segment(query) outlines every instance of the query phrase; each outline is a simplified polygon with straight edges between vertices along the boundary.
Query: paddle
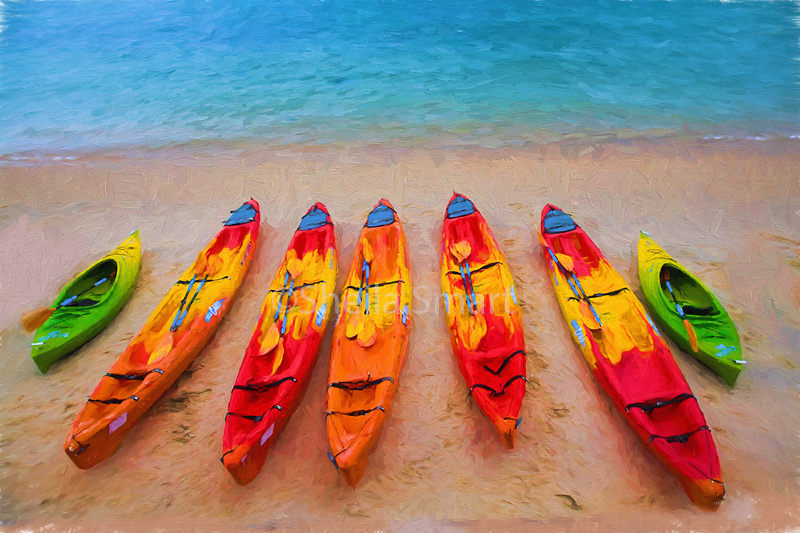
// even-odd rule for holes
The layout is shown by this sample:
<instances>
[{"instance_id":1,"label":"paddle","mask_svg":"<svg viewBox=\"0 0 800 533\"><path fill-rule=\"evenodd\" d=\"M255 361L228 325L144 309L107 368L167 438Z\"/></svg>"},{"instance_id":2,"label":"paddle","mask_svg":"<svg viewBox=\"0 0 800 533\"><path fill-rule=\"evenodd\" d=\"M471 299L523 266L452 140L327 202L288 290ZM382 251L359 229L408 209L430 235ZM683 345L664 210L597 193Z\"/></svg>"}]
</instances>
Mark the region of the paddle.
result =
<instances>
[{"instance_id":1,"label":"paddle","mask_svg":"<svg viewBox=\"0 0 800 533\"><path fill-rule=\"evenodd\" d=\"M542 235L538 233L539 242L549 253L554 262L558 265L565 277L573 292L580 302L580 311L583 319L589 329L596 330L600 330L603 326L598 314L586 295L574 271L574 261L570 256L563 254L557 254L553 252L547 244Z\"/></svg>"},{"instance_id":2,"label":"paddle","mask_svg":"<svg viewBox=\"0 0 800 533\"><path fill-rule=\"evenodd\" d=\"M290 308L289 303L289 299L293 292L295 280L300 276L302 269L302 260L293 255L287 257L286 264L287 271L285 276L273 322L270 325L262 334L259 340L261 348L261 355L267 354L280 344L279 349L279 353L275 359L282 359L282 346L281 338L286 329L286 317ZM283 305L283 296L286 294L287 284L290 284L288 293L287 302L284 313L284 323L279 331L277 324ZM280 364L278 360L275 369Z\"/></svg>"},{"instance_id":3,"label":"paddle","mask_svg":"<svg viewBox=\"0 0 800 533\"><path fill-rule=\"evenodd\" d=\"M201 250L193 266L194 275L181 302L180 307L172 324L148 359L148 365L164 356L173 348L175 331L182 323L189 309L196 299L201 290L209 278L219 273L224 265L224 260L218 256L213 256L210 260L206 254L206 250ZM195 282L202 273L205 277L200 281L200 285L187 306L186 301Z\"/></svg>"},{"instance_id":4,"label":"paddle","mask_svg":"<svg viewBox=\"0 0 800 533\"><path fill-rule=\"evenodd\" d=\"M669 280L670 278L670 270L666 268L663 270L665 283L670 293L679 315L683 319L683 324L687 332L692 350L696 353L699 351L698 343L696 333L693 327L689 322L682 308L678 303Z\"/></svg>"},{"instance_id":5,"label":"paddle","mask_svg":"<svg viewBox=\"0 0 800 533\"><path fill-rule=\"evenodd\" d=\"M467 280L468 276L471 283L471 274L467 260L471 252L471 245L466 241L461 241L451 245L450 250L451 254L455 257L459 264L460 272L464 286L468 307L471 315L475 315L473 309L477 310L477 303L474 288Z\"/></svg>"},{"instance_id":6,"label":"paddle","mask_svg":"<svg viewBox=\"0 0 800 533\"><path fill-rule=\"evenodd\" d=\"M23 328L29 333L34 331L41 327L48 318L50 318L56 309L70 306L81 296L92 290L109 279L105 277L87 289L78 294L66 299L61 303L53 307L40 308L23 314L21 321Z\"/></svg>"}]
</instances>

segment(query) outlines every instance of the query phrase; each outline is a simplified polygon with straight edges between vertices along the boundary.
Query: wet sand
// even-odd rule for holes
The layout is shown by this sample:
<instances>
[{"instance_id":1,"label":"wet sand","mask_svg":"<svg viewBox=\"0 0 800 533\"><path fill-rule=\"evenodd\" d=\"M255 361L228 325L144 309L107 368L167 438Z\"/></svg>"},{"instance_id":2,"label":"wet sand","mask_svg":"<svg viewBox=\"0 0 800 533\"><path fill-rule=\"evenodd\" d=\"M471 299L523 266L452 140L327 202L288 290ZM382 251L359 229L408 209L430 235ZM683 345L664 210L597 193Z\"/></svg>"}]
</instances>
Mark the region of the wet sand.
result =
<instances>
[{"instance_id":1,"label":"wet sand","mask_svg":"<svg viewBox=\"0 0 800 533\"><path fill-rule=\"evenodd\" d=\"M57 158L27 157L0 160L0 413L0 530L185 531L327 530L332 531L585 531L772 531L800 527L798 473L800 466L800 142L646 140L599 144L581 141L514 148L376 145L278 146L231 145L115 150ZM326 204L335 222L340 252L340 289L367 211L382 197L391 200L403 221L411 252L415 325L395 404L362 482L355 491L347 487L327 458L323 410L331 331L327 336L307 393L259 476L250 486L239 487L220 464L222 426L230 392L268 284L303 213L317 200ZM673 344L673 353L703 409L718 448L728 496L716 513L702 512L689 501L674 478L647 453L595 383L560 314L534 233L544 204L552 203L572 214L641 297L636 272L635 243L642 229L713 289L738 325L748 366L733 390ZM258 251L239 297L214 338L192 366L136 426L112 458L89 471L79 471L61 450L72 421L99 379L233 208L252 196L262 204L262 226ZM468 394L450 347L439 296L439 237L444 208L454 190L470 197L492 227L517 283L526 334L529 379L517 449L505 452ZM62 284L137 228L142 232L144 266L132 300L104 332L43 376L37 373L29 357L31 337L19 331L21 312L48 304Z\"/></svg>"}]
</instances>

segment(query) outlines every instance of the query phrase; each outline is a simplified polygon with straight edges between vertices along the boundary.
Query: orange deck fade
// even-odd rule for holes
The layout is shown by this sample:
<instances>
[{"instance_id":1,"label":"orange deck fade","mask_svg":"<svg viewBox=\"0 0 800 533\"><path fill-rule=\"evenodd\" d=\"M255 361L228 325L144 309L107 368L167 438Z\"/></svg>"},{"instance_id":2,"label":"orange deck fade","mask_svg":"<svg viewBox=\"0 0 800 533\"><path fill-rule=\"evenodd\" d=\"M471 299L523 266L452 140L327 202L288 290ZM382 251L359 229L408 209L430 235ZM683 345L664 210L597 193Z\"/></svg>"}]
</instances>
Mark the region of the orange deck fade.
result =
<instances>
[{"instance_id":1,"label":"orange deck fade","mask_svg":"<svg viewBox=\"0 0 800 533\"><path fill-rule=\"evenodd\" d=\"M516 431L521 421L519 414L525 392L526 374L526 357L521 315L512 276L491 232L481 214L467 198L455 193L447 207L443 225L441 259L443 297L453 349L470 392L480 408L492 423L502 443L509 449L514 448Z\"/></svg>"},{"instance_id":2,"label":"orange deck fade","mask_svg":"<svg viewBox=\"0 0 800 533\"><path fill-rule=\"evenodd\" d=\"M326 426L331 458L350 486L354 487L364 474L369 454L379 436L397 387L400 371L408 350L409 333L411 326L411 288L407 245L401 225L390 203L382 199L371 212L359 238L352 265L347 277L341 301L341 309L333 335L326 409Z\"/></svg>"},{"instance_id":3,"label":"orange deck fade","mask_svg":"<svg viewBox=\"0 0 800 533\"><path fill-rule=\"evenodd\" d=\"M723 498L725 489L721 479L718 455L712 436L699 405L666 344L652 323L644 308L623 279L579 226L569 216L554 206L548 205L543 209L541 226L543 251L548 270L559 304L574 340L602 387L634 430L647 449L677 477L691 500L704 509L715 510Z\"/></svg>"},{"instance_id":4,"label":"orange deck fade","mask_svg":"<svg viewBox=\"0 0 800 533\"><path fill-rule=\"evenodd\" d=\"M86 469L93 467L111 455L120 445L124 437L140 418L191 363L211 338L232 304L249 267L257 240L260 218L258 203L251 199L234 212L223 228L199 254L195 262L181 277L151 315L147 322L104 376L75 420L65 444L65 452L79 468Z\"/></svg>"},{"instance_id":5,"label":"orange deck fade","mask_svg":"<svg viewBox=\"0 0 800 533\"><path fill-rule=\"evenodd\" d=\"M270 286L232 391L224 428L222 462L237 482L244 485L252 481L262 469L269 452L296 409L308 385L333 306L338 259L333 225L324 204L316 203L304 216L289 245L287 253Z\"/></svg>"}]
</instances>

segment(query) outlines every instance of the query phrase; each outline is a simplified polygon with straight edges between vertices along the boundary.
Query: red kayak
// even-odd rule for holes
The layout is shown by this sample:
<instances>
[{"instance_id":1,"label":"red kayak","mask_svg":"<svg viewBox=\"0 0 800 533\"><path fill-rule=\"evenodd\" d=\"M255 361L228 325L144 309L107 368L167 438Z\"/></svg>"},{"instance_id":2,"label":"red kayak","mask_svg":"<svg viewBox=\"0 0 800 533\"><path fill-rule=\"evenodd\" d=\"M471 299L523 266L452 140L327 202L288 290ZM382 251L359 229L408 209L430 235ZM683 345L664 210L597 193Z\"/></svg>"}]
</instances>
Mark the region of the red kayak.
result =
<instances>
[{"instance_id":1,"label":"red kayak","mask_svg":"<svg viewBox=\"0 0 800 533\"><path fill-rule=\"evenodd\" d=\"M335 288L338 258L333 225L324 204L316 203L304 216L290 243L285 257L270 287L231 394L224 430L222 462L237 482L243 485L251 482L262 469L269 451L286 425L301 399L310 379L330 315Z\"/></svg>"},{"instance_id":2,"label":"red kayak","mask_svg":"<svg viewBox=\"0 0 800 533\"><path fill-rule=\"evenodd\" d=\"M450 329L453 349L470 392L480 408L493 424L502 443L509 449L514 447L516 431L521 421L519 414L525 392L526 374L526 360L524 335L514 282L505 260L484 218L468 198L456 193L448 205L442 229L442 283L448 325Z\"/></svg>"},{"instance_id":3,"label":"red kayak","mask_svg":"<svg viewBox=\"0 0 800 533\"><path fill-rule=\"evenodd\" d=\"M603 389L634 430L646 448L677 477L692 501L704 509L715 510L723 498L725 491L721 478L719 459L712 435L697 401L667 346L636 296L602 253L570 216L554 206L548 204L543 210L541 222L541 243L548 271L564 316L574 340Z\"/></svg>"}]
</instances>

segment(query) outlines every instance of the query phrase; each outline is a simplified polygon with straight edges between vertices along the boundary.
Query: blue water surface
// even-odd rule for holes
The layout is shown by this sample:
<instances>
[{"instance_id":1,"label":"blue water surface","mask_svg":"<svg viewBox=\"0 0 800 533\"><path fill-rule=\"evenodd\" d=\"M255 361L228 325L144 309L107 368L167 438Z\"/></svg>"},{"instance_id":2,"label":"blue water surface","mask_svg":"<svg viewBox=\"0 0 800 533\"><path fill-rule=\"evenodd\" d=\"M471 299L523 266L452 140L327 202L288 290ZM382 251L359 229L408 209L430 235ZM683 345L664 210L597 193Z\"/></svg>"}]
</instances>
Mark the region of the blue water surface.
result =
<instances>
[{"instance_id":1,"label":"blue water surface","mask_svg":"<svg viewBox=\"0 0 800 533\"><path fill-rule=\"evenodd\" d=\"M645 1L531 0L208 0L61 0L19 1L0 0L0 153L133 144L157 145L201 139L317 143L341 140L384 141L443 135L465 138L481 134L512 141L532 132L549 131L559 134L689 129L704 134L791 135L800 130L800 8L791 1L720 2L708 0Z\"/></svg>"}]
</instances>

